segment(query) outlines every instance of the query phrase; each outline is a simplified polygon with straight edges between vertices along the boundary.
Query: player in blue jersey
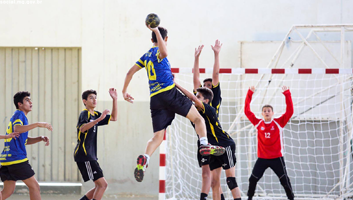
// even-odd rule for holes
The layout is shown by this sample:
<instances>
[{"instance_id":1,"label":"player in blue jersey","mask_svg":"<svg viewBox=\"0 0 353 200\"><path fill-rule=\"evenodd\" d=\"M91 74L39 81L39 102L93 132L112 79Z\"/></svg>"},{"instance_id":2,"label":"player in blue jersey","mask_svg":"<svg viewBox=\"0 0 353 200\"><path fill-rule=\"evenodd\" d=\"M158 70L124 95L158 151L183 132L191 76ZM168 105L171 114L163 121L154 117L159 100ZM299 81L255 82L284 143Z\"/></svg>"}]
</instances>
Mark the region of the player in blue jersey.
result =
<instances>
[{"instance_id":1,"label":"player in blue jersey","mask_svg":"<svg viewBox=\"0 0 353 200\"><path fill-rule=\"evenodd\" d=\"M30 93L25 91L26 92L19 92L14 95L14 103L17 109L11 118L6 132L7 136L12 134L10 133L17 132L20 134L18 138L11 138L5 139L4 149L1 154L0 161L1 165L0 172L0 177L4 184L4 188L1 192L3 199L7 199L14 192L16 181L21 179L26 184L29 189L30 200L41 200L40 192L40 188L38 183L34 176L35 173L28 162L26 149L25 145L35 144L42 141L46 142L47 147L49 144L49 138L44 136L34 137L29 137L27 132L37 127L46 128L51 131L53 127L48 123L44 122L40 122L29 124L26 116L32 109L32 102L30 97Z\"/></svg>"},{"instance_id":2,"label":"player in blue jersey","mask_svg":"<svg viewBox=\"0 0 353 200\"><path fill-rule=\"evenodd\" d=\"M200 153L205 154L222 155L225 151L225 149L221 147L209 145L206 135L206 128L204 120L190 100L180 93L175 87L171 70L170 64L167 58L168 53L167 48L167 42L168 38L166 29L161 27L152 28L148 26L148 27L152 32L152 39L153 47L140 58L129 71L126 76L122 92L125 100L132 103L134 99L131 95L127 93L127 88L134 74L141 69L145 68L148 75L150 90L150 106L153 126L154 136L148 141L144 156L142 155L138 156L137 162L137 166L134 173L136 180L140 182L143 180L144 172L149 162L149 158L162 142L166 128L172 123L176 113L185 117L194 123L196 132L199 136L201 145L200 148Z\"/></svg>"}]
</instances>

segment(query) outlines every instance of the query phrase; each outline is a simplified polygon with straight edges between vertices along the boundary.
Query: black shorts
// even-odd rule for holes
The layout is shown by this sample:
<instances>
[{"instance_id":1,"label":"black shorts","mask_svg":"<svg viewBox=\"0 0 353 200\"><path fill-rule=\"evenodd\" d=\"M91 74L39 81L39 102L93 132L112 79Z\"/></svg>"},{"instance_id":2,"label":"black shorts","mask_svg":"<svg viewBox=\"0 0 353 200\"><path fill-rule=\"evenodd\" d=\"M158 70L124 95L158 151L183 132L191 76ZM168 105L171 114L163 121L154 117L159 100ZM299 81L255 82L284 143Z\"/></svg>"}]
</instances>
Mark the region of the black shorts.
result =
<instances>
[{"instance_id":1,"label":"black shorts","mask_svg":"<svg viewBox=\"0 0 353 200\"><path fill-rule=\"evenodd\" d=\"M151 97L150 104L151 114L153 126L153 131L156 132L167 128L172 122L174 118L176 113L185 117L186 117L192 105L191 101L174 87L170 90L161 93Z\"/></svg>"},{"instance_id":2,"label":"black shorts","mask_svg":"<svg viewBox=\"0 0 353 200\"><path fill-rule=\"evenodd\" d=\"M235 166L236 162L235 149L235 144L225 147L225 153L221 156L210 156L210 169L211 171L220 167L222 167L224 170L229 169Z\"/></svg>"},{"instance_id":3,"label":"black shorts","mask_svg":"<svg viewBox=\"0 0 353 200\"><path fill-rule=\"evenodd\" d=\"M104 177L102 169L100 167L98 162L96 161L85 161L83 162L76 162L79 169L83 178L84 182L86 182L90 180L96 181L97 180L100 178Z\"/></svg>"},{"instance_id":4,"label":"black shorts","mask_svg":"<svg viewBox=\"0 0 353 200\"><path fill-rule=\"evenodd\" d=\"M21 163L7 166L1 166L0 169L0 175L2 182L6 181L10 181L25 180L32 177L35 174L30 164L26 161Z\"/></svg>"}]
</instances>

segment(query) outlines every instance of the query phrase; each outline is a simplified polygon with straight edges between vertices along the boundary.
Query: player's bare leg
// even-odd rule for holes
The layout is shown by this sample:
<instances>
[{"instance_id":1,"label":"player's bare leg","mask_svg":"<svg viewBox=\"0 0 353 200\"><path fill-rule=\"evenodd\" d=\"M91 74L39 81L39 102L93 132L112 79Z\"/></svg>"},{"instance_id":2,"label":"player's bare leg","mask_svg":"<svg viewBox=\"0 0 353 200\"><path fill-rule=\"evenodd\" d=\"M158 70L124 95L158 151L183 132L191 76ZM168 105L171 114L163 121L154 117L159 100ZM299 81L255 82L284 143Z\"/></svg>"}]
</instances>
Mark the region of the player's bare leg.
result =
<instances>
[{"instance_id":1,"label":"player's bare leg","mask_svg":"<svg viewBox=\"0 0 353 200\"><path fill-rule=\"evenodd\" d=\"M205 122L203 118L199 113L195 106L193 105L192 105L186 117L195 125L195 130L199 137L207 137L206 133L207 133Z\"/></svg>"},{"instance_id":2,"label":"player's bare leg","mask_svg":"<svg viewBox=\"0 0 353 200\"><path fill-rule=\"evenodd\" d=\"M94 188L93 188L86 193L85 196L89 199L93 199L93 196L95 192L96 188L95 186Z\"/></svg>"},{"instance_id":3,"label":"player's bare leg","mask_svg":"<svg viewBox=\"0 0 353 200\"><path fill-rule=\"evenodd\" d=\"M234 199L241 198L241 194L240 190L238 186L235 187L235 183L237 185L235 181L235 166L231 168L226 170L225 171L227 179L227 184L229 188L230 189L231 189L231 192ZM229 187L232 187L232 190L231 188ZM233 188L234 187L236 188Z\"/></svg>"},{"instance_id":4,"label":"player's bare leg","mask_svg":"<svg viewBox=\"0 0 353 200\"><path fill-rule=\"evenodd\" d=\"M155 132L153 137L147 142L147 146L145 151L145 155L146 154L150 156L154 153L155 150L159 147L163 140L165 132L165 129Z\"/></svg>"},{"instance_id":5,"label":"player's bare leg","mask_svg":"<svg viewBox=\"0 0 353 200\"><path fill-rule=\"evenodd\" d=\"M220 186L220 181L222 169L221 167L218 168L211 171L212 175L212 181L211 185L213 194L213 200L221 200L221 195L220 190L221 184Z\"/></svg>"},{"instance_id":6,"label":"player's bare leg","mask_svg":"<svg viewBox=\"0 0 353 200\"><path fill-rule=\"evenodd\" d=\"M12 181L6 180L8 181L4 181L3 190L1 191L2 197L3 200L4 200L11 196L13 193L15 189L16 185L16 181Z\"/></svg>"},{"instance_id":7,"label":"player's bare leg","mask_svg":"<svg viewBox=\"0 0 353 200\"><path fill-rule=\"evenodd\" d=\"M147 146L144 155L140 155L137 159L137 166L134 172L135 179L139 182L141 182L143 179L144 175L144 171L145 171L149 161L149 157L153 154L155 150L159 147L163 140L165 132L165 129L164 129L154 133L154 136L147 142Z\"/></svg>"},{"instance_id":8,"label":"player's bare leg","mask_svg":"<svg viewBox=\"0 0 353 200\"><path fill-rule=\"evenodd\" d=\"M41 200L40 189L40 187L37 181L34 176L33 176L29 178L22 181L25 183L29 190L30 200Z\"/></svg>"},{"instance_id":9,"label":"player's bare leg","mask_svg":"<svg viewBox=\"0 0 353 200\"><path fill-rule=\"evenodd\" d=\"M211 185L212 177L211 172L209 166L210 165L203 165L202 168L202 184L201 193L209 194L210 189Z\"/></svg>"},{"instance_id":10,"label":"player's bare leg","mask_svg":"<svg viewBox=\"0 0 353 200\"><path fill-rule=\"evenodd\" d=\"M101 200L106 189L107 189L108 185L108 184L104 177L100 178L95 181L94 180L95 186L95 191L93 195L93 198L91 199L100 200Z\"/></svg>"}]
</instances>

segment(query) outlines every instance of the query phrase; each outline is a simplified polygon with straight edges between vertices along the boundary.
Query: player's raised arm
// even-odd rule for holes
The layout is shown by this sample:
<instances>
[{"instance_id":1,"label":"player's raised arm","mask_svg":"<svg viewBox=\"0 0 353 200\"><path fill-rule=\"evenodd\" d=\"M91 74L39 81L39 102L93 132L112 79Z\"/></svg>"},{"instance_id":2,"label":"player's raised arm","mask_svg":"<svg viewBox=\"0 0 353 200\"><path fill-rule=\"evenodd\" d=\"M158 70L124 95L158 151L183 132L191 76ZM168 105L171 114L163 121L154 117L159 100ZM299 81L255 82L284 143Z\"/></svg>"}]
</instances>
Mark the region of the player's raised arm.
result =
<instances>
[{"instance_id":1,"label":"player's raised arm","mask_svg":"<svg viewBox=\"0 0 353 200\"><path fill-rule=\"evenodd\" d=\"M204 107L203 108L203 103L198 99L197 98L197 97L190 92L188 91L177 83L175 83L175 86L183 93L192 101L195 102L195 105L198 110L202 110Z\"/></svg>"},{"instance_id":2,"label":"player's raised arm","mask_svg":"<svg viewBox=\"0 0 353 200\"><path fill-rule=\"evenodd\" d=\"M130 82L134 74L142 68L140 67L136 64L133 64L135 65L131 67L126 76L124 83L123 90L122 89L123 98L127 101L131 103L133 103L134 98L129 94L127 93L127 89Z\"/></svg>"},{"instance_id":3,"label":"player's raised arm","mask_svg":"<svg viewBox=\"0 0 353 200\"><path fill-rule=\"evenodd\" d=\"M211 45L211 47L214 52L215 59L214 60L214 64L212 78L212 84L215 86L217 86L219 82L219 72L220 66L219 55L222 45L220 41L218 40L217 39L214 46Z\"/></svg>"},{"instance_id":4,"label":"player's raised arm","mask_svg":"<svg viewBox=\"0 0 353 200\"><path fill-rule=\"evenodd\" d=\"M286 104L286 110L284 114L280 117L277 119L276 119L283 128L286 124L287 124L294 112L294 108L293 103L291 96L291 91L290 93L289 87L285 86L283 86L282 89L285 96Z\"/></svg>"},{"instance_id":5,"label":"player's raised arm","mask_svg":"<svg viewBox=\"0 0 353 200\"><path fill-rule=\"evenodd\" d=\"M80 131L83 133L90 129L91 128L99 122L105 119L106 115L110 112L107 108L106 110L104 110L99 118L94 120L95 121L92 121L88 123L84 124L80 127Z\"/></svg>"},{"instance_id":6,"label":"player's raised arm","mask_svg":"<svg viewBox=\"0 0 353 200\"><path fill-rule=\"evenodd\" d=\"M255 91L255 87L253 86L251 86L247 93L246 99L245 102L244 112L247 117L253 125L257 125L259 123L260 119L259 120L251 110L250 108L250 104L252 99L252 96Z\"/></svg>"},{"instance_id":7,"label":"player's raised arm","mask_svg":"<svg viewBox=\"0 0 353 200\"><path fill-rule=\"evenodd\" d=\"M205 45L202 45L197 48L195 48L195 55L194 53L195 58L194 62L193 77L194 91L196 91L201 85L201 83L199 79L200 78L199 65L199 57L201 53L204 46Z\"/></svg>"},{"instance_id":8,"label":"player's raised arm","mask_svg":"<svg viewBox=\"0 0 353 200\"><path fill-rule=\"evenodd\" d=\"M109 91L109 93L113 100L113 105L112 112L111 116L110 121L117 121L118 110L117 107L117 92L115 88L110 88Z\"/></svg>"},{"instance_id":9,"label":"player's raised arm","mask_svg":"<svg viewBox=\"0 0 353 200\"><path fill-rule=\"evenodd\" d=\"M165 41L162 36L159 31L158 27L154 28L151 28L149 24L147 27L152 31L155 33L157 41L157 45L159 49L159 53L160 52L158 56L158 59L161 60L166 57L168 56L167 47L165 42L166 39L167 41L167 37L166 36Z\"/></svg>"}]
</instances>

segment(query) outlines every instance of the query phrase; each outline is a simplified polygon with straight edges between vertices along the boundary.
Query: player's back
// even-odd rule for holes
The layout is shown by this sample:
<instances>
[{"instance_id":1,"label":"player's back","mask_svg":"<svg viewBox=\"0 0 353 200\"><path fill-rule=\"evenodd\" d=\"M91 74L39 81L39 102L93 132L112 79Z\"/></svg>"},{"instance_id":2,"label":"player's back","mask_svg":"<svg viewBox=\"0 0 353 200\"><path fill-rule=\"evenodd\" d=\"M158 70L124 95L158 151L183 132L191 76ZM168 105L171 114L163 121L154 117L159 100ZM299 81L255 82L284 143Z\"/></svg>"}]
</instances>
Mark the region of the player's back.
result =
<instances>
[{"instance_id":1,"label":"player's back","mask_svg":"<svg viewBox=\"0 0 353 200\"><path fill-rule=\"evenodd\" d=\"M229 146L234 144L234 140L230 137L228 133L223 130L220 123L219 124L218 116L216 112L216 109L208 104L203 103L204 105L204 111L199 112L204 119L206 124L207 134L208 140L210 144L222 146L224 147Z\"/></svg>"},{"instance_id":2,"label":"player's back","mask_svg":"<svg viewBox=\"0 0 353 200\"><path fill-rule=\"evenodd\" d=\"M145 68L148 76L149 81L150 91L151 97L162 92L172 89L175 85L174 85L172 73L170 64L167 58L159 59L159 54L160 54L158 46L154 46L139 59L140 60L135 63L141 68Z\"/></svg>"}]
</instances>

